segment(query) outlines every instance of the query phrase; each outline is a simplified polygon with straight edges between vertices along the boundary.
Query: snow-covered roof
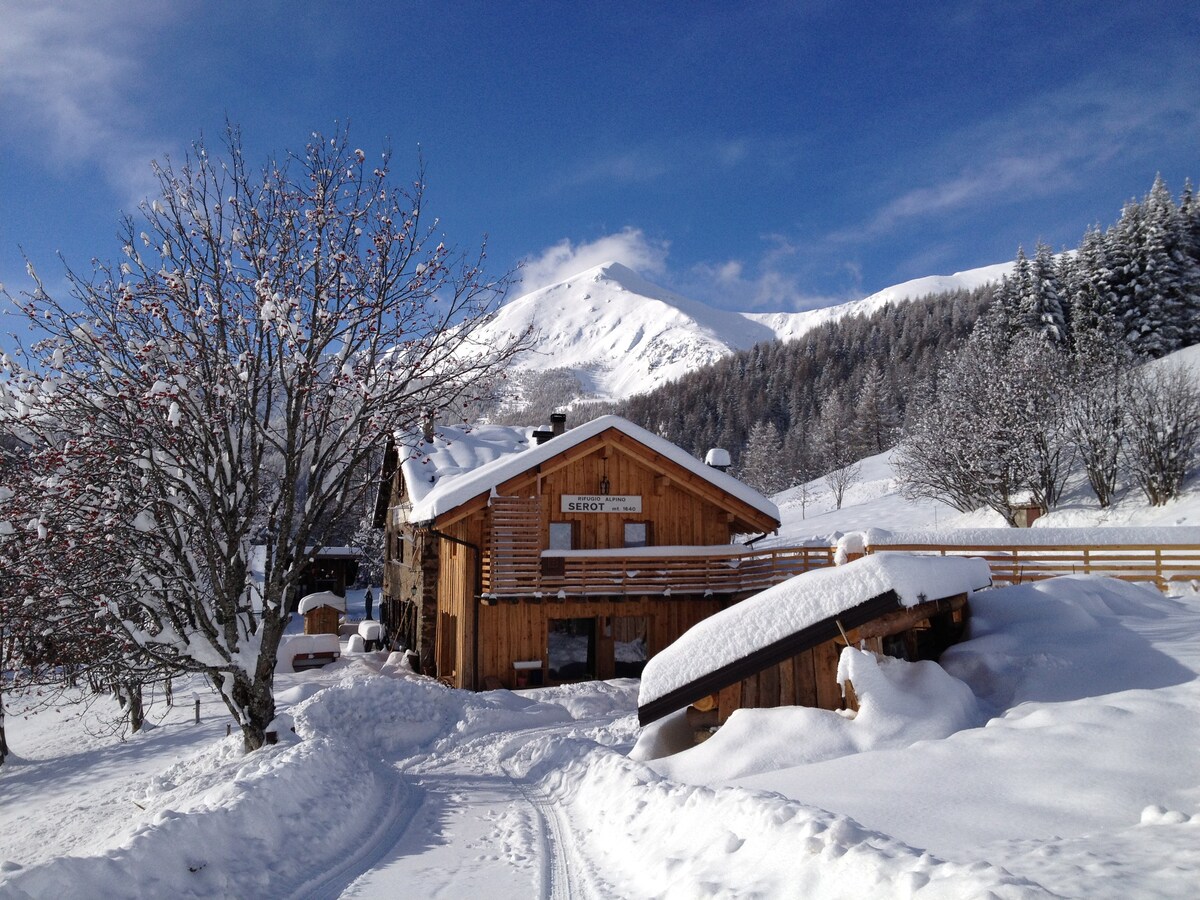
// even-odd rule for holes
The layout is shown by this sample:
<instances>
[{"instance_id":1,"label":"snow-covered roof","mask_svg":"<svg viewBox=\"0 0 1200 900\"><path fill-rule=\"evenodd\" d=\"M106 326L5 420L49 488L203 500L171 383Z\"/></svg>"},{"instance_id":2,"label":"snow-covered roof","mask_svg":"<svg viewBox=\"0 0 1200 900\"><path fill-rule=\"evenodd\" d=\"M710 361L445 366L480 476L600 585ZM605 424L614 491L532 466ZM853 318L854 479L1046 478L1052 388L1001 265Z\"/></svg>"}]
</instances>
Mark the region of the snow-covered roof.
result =
<instances>
[{"instance_id":1,"label":"snow-covered roof","mask_svg":"<svg viewBox=\"0 0 1200 900\"><path fill-rule=\"evenodd\" d=\"M320 607L331 607L343 613L346 609L346 602L345 598L333 592L323 591L306 595L300 599L298 606L298 613L303 614Z\"/></svg>"},{"instance_id":2,"label":"snow-covered roof","mask_svg":"<svg viewBox=\"0 0 1200 900\"><path fill-rule=\"evenodd\" d=\"M929 599L941 599L990 585L988 562L975 558L921 556L898 553L870 555L845 565L815 570L788 580L701 621L647 662L640 681L639 706L652 702L754 652L767 647L799 631L893 590L902 606L914 606Z\"/></svg>"},{"instance_id":3,"label":"snow-covered roof","mask_svg":"<svg viewBox=\"0 0 1200 900\"><path fill-rule=\"evenodd\" d=\"M402 435L398 442L407 449L401 467L409 497L414 504L421 504L430 493L465 473L472 472L497 459L513 455L530 447L533 443L531 436L532 428L491 425L438 426L432 443L425 441L422 435Z\"/></svg>"},{"instance_id":4,"label":"snow-covered roof","mask_svg":"<svg viewBox=\"0 0 1200 900\"><path fill-rule=\"evenodd\" d=\"M316 556L324 558L337 557L350 557L357 558L363 555L362 548L355 546L325 546L315 552ZM313 555L314 551L313 546L309 546L305 548L305 555Z\"/></svg>"},{"instance_id":5,"label":"snow-covered roof","mask_svg":"<svg viewBox=\"0 0 1200 900\"><path fill-rule=\"evenodd\" d=\"M778 522L780 513L774 503L738 480L705 464L674 444L620 417L608 415L584 423L540 445L529 445L528 430L490 426L471 429L440 428L433 445L423 444L403 462L402 469L413 505L408 518L413 522L427 522L512 478L609 429L615 429L751 507Z\"/></svg>"}]
</instances>

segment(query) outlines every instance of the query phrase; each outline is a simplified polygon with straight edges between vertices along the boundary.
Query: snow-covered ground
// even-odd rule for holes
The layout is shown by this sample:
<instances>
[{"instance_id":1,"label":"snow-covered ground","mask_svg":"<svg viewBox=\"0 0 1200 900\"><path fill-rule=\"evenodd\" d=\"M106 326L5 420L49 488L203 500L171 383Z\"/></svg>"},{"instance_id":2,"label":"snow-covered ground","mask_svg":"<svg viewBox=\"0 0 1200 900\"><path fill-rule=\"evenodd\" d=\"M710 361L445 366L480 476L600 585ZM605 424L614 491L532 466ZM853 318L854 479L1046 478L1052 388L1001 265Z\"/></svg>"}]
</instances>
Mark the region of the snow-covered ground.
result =
<instances>
[{"instance_id":1,"label":"snow-covered ground","mask_svg":"<svg viewBox=\"0 0 1200 900\"><path fill-rule=\"evenodd\" d=\"M741 710L709 742L677 754L678 718L639 730L635 714L638 682L629 680L512 692L464 693L412 675L395 656L349 653L327 669L279 676L279 702L296 726L279 745L245 757L217 698L199 685L177 686L176 705L141 734L124 739L99 729L96 715L65 706L27 718L9 707L9 743L14 754L0 770L0 898L217 896L624 897L1034 897L1193 897L1200 880L1200 597L1187 589L1167 598L1146 587L1081 576L982 592L973 597L972 637L935 664L883 660L852 650L843 658L863 705L857 716L807 709ZM896 493L886 455L869 461L841 512L810 503L805 519L786 494L779 497L787 539L861 529L990 524L934 504L910 504ZM1200 493L1194 486L1181 501L1151 512L1129 495L1106 517L1114 524L1199 524ZM1096 523L1081 490L1069 514L1049 516L1051 525ZM201 697L201 725L194 724L193 690ZM350 615L362 617L361 598L351 597Z\"/></svg>"}]
</instances>

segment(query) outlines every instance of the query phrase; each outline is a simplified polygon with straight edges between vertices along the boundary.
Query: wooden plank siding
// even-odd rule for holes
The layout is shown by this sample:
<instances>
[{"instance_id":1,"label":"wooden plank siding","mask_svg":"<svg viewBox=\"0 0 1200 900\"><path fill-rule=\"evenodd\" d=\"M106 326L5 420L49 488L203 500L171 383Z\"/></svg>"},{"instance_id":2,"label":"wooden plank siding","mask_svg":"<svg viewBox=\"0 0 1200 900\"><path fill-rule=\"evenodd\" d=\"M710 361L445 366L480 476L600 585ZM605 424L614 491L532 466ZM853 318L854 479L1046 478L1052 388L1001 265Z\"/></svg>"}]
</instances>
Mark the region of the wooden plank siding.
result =
<instances>
[{"instance_id":1,"label":"wooden plank siding","mask_svg":"<svg viewBox=\"0 0 1200 900\"><path fill-rule=\"evenodd\" d=\"M636 617L646 619L647 656L653 656L698 622L718 611L730 602L711 598L665 599L642 596L615 600L584 600L559 603L505 603L478 607L479 672L475 679L480 683L489 676L494 676L506 687L515 687L514 661L542 661L543 678L547 676L549 624L552 619L595 619L611 621L618 618ZM611 663L611 653L605 654L601 648L597 659L604 665Z\"/></svg>"}]
</instances>

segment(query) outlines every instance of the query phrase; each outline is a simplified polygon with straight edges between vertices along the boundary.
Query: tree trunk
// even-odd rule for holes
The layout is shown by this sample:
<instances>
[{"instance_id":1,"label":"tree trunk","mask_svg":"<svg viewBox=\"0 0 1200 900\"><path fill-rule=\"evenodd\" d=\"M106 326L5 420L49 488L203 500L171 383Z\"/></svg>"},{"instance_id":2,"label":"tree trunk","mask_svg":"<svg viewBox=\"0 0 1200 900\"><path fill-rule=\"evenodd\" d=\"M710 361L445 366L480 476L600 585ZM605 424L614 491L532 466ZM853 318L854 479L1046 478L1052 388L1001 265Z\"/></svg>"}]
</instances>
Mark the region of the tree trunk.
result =
<instances>
[{"instance_id":1,"label":"tree trunk","mask_svg":"<svg viewBox=\"0 0 1200 900\"><path fill-rule=\"evenodd\" d=\"M5 729L5 719L3 701L3 692L0 690L0 766L2 766L9 751L6 740Z\"/></svg>"},{"instance_id":2,"label":"tree trunk","mask_svg":"<svg viewBox=\"0 0 1200 900\"><path fill-rule=\"evenodd\" d=\"M141 683L126 683L123 690L128 700L128 719L132 734L140 731L144 723L144 706Z\"/></svg>"}]
</instances>

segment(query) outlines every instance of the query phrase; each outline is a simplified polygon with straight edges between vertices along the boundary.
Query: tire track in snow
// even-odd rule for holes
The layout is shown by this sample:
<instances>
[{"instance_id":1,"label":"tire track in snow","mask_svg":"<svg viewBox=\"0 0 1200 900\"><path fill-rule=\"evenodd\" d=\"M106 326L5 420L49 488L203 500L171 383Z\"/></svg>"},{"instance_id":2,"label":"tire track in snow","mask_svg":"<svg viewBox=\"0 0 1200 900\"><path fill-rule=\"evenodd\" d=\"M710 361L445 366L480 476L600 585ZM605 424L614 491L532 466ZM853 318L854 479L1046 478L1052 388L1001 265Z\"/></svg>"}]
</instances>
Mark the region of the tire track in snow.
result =
<instances>
[{"instance_id":1,"label":"tire track in snow","mask_svg":"<svg viewBox=\"0 0 1200 900\"><path fill-rule=\"evenodd\" d=\"M538 789L528 778L514 772L513 753L537 740L575 739L605 721L602 717L535 725L502 733L476 737L443 751L443 755L430 754L405 769L412 773L489 777L501 776L512 786L512 803L523 804L532 811L534 821L540 824L536 838L540 854L541 896L547 900L596 900L606 896L591 866L581 852L575 835L566 816L553 798Z\"/></svg>"},{"instance_id":2,"label":"tire track in snow","mask_svg":"<svg viewBox=\"0 0 1200 900\"><path fill-rule=\"evenodd\" d=\"M550 797L541 796L533 787L509 775L513 785L530 806L544 827L541 834L542 854L546 857L542 861L542 896L548 900L588 900L598 897L593 879L580 877L588 867L576 849L575 838L562 813Z\"/></svg>"},{"instance_id":3,"label":"tire track in snow","mask_svg":"<svg viewBox=\"0 0 1200 900\"><path fill-rule=\"evenodd\" d=\"M380 765L381 775L390 779L391 791L389 799L367 820L377 822L376 827L366 838L356 851L343 858L341 862L303 883L287 895L295 900L336 900L361 875L370 870L403 840L424 801L422 797L413 795L419 792L407 783L403 776L393 768Z\"/></svg>"}]
</instances>

